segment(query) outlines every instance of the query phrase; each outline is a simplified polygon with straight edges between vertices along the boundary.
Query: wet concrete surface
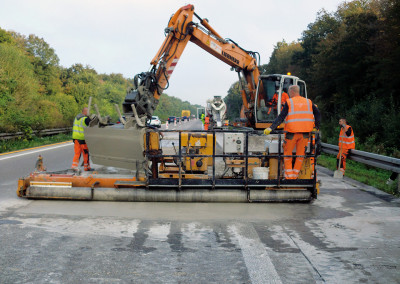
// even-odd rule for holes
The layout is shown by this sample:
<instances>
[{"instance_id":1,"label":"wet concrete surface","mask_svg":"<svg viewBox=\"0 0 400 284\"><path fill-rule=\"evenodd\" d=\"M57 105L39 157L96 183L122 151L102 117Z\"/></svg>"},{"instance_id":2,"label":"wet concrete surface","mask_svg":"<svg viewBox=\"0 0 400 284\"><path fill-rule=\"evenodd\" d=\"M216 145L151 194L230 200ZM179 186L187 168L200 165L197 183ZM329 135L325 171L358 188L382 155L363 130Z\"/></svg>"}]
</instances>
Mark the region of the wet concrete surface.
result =
<instances>
[{"instance_id":1,"label":"wet concrete surface","mask_svg":"<svg viewBox=\"0 0 400 284\"><path fill-rule=\"evenodd\" d=\"M318 167L318 178L322 183L320 196L312 203L234 204L188 203L136 203L57 201L36 201L21 199L15 196L16 176L26 175L28 168L26 161L36 157L37 153L8 159L0 162L0 283L242 283L400 283L400 207L396 199L387 199L373 193L369 187L347 180L334 180L330 171ZM56 168L69 166L72 155L72 144L61 149L43 151L42 155Z\"/></svg>"}]
</instances>

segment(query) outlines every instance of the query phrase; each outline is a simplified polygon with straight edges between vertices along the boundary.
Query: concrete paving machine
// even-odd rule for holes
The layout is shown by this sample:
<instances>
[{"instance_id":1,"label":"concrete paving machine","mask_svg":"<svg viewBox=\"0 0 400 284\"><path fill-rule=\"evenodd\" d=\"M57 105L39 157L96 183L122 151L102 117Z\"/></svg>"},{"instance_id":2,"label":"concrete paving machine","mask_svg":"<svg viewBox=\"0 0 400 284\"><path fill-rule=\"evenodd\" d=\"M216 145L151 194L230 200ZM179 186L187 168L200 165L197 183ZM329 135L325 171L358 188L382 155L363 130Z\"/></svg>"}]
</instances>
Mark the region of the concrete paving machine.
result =
<instances>
[{"instance_id":1,"label":"concrete paving machine","mask_svg":"<svg viewBox=\"0 0 400 284\"><path fill-rule=\"evenodd\" d=\"M164 130L162 139L158 130L146 129L141 137L142 141L139 149L142 154L141 159L135 159L136 171L111 167L97 166L93 172L77 172L73 170L54 172L36 171L27 177L19 179L17 194L21 197L36 199L63 199L113 201L154 201L177 202L272 202L295 201L310 201L316 198L319 190L314 163L316 156L315 146L311 138L309 142L306 155L298 180L283 180L283 167L282 132L266 136L252 130L209 131L173 130Z\"/></svg>"},{"instance_id":2,"label":"concrete paving machine","mask_svg":"<svg viewBox=\"0 0 400 284\"><path fill-rule=\"evenodd\" d=\"M230 39L224 39L209 25L208 21L199 17L194 11L194 5L182 6L170 19L166 31L166 38L151 63L150 71L141 73L135 76L133 89L128 92L122 106L123 112L116 106L121 123L116 125L110 125L108 119L102 117L95 106L97 116L85 130L85 139L89 147L92 161L97 165L103 165L92 172L74 172L70 170L55 173L38 171L25 178L19 180L17 193L20 197L35 198L136 201L169 201L230 202L273 201L310 201L317 197L318 189L315 168L316 149L313 135L309 142L307 153L299 179L295 180L282 180L283 167L282 132L266 136L258 133L256 129L266 129L280 112L280 107L269 113L273 105L268 105L277 89L280 103L282 90L289 84L298 84L306 97L305 84L296 77L284 75L260 75L258 67L258 53L246 50ZM189 40L230 66L238 73L239 81L243 84L241 93L246 119L246 127L240 130L184 131L161 131L146 126L146 122L152 115L157 106L161 93L168 87L170 78ZM199 23L193 22L194 18L198 19Z\"/></svg>"}]
</instances>

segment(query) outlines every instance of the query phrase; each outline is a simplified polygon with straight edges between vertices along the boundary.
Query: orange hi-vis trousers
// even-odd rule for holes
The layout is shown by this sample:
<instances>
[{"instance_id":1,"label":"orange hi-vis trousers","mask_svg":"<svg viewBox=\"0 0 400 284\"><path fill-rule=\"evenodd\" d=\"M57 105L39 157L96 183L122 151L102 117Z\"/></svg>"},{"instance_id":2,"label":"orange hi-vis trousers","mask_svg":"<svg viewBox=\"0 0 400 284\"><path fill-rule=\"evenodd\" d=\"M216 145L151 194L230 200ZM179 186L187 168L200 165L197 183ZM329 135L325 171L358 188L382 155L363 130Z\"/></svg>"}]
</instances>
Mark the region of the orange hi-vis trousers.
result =
<instances>
[{"instance_id":1,"label":"orange hi-vis trousers","mask_svg":"<svg viewBox=\"0 0 400 284\"><path fill-rule=\"evenodd\" d=\"M286 156L292 155L293 150L296 145L296 158L295 163L292 169L292 157L288 157L284 157L284 167L285 165L284 177L287 179L297 179L300 172L305 155L306 148L309 140L309 133L285 133L285 141L283 146L284 154Z\"/></svg>"},{"instance_id":2,"label":"orange hi-vis trousers","mask_svg":"<svg viewBox=\"0 0 400 284\"><path fill-rule=\"evenodd\" d=\"M350 149L342 149L341 157L342 155L341 161L340 170L343 174L343 175L345 174L346 164L346 160ZM337 169L339 169L339 165L340 151L339 152L337 156Z\"/></svg>"},{"instance_id":3,"label":"orange hi-vis trousers","mask_svg":"<svg viewBox=\"0 0 400 284\"><path fill-rule=\"evenodd\" d=\"M86 171L87 171L91 169L89 161L89 151L86 143L82 143L82 144L76 139L74 139L74 153L73 162L71 168L75 168L79 166L79 162L81 154L83 155L84 169Z\"/></svg>"}]
</instances>

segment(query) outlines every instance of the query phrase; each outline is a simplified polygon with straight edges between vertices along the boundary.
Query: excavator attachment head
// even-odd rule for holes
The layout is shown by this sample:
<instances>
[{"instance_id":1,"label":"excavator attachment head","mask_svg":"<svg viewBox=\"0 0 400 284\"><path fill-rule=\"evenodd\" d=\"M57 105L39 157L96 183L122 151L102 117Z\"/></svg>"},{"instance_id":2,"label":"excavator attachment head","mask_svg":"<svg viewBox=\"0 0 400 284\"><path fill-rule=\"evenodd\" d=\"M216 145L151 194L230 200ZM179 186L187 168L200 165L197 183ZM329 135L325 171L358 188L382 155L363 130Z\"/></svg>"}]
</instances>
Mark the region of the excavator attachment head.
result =
<instances>
[{"instance_id":1,"label":"excavator attachment head","mask_svg":"<svg viewBox=\"0 0 400 284\"><path fill-rule=\"evenodd\" d=\"M149 90L142 86L137 89L133 89L127 94L123 103L123 111L125 115L133 115L132 104L136 106L137 113L139 117L145 116L150 119L155 109L157 104L153 97L153 94Z\"/></svg>"},{"instance_id":2,"label":"excavator attachment head","mask_svg":"<svg viewBox=\"0 0 400 284\"><path fill-rule=\"evenodd\" d=\"M145 116L150 119L152 115L158 104L158 99L155 98L155 93L161 94L163 90L159 88L155 76L154 72L143 72L135 76L134 81L134 86L127 94L123 103L123 111L125 115L133 115L132 104L135 106L137 113L139 117Z\"/></svg>"}]
</instances>

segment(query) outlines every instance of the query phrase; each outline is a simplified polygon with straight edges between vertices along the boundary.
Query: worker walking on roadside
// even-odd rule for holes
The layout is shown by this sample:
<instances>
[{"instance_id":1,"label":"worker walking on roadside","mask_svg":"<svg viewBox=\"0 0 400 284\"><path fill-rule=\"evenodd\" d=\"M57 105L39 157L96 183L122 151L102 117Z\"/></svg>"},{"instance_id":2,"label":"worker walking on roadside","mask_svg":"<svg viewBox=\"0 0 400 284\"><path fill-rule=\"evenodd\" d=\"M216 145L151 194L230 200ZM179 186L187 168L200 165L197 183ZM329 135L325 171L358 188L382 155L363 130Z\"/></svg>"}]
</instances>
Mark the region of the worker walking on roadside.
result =
<instances>
[{"instance_id":1,"label":"worker walking on roadside","mask_svg":"<svg viewBox=\"0 0 400 284\"><path fill-rule=\"evenodd\" d=\"M352 128L349 124L348 126L345 118L342 118L339 120L340 130L338 142L339 148L339 152L337 156L337 169L340 169L344 176L345 173L346 165L346 160L350 149L355 149L355 142L354 133ZM339 160L341 161L339 166Z\"/></svg>"},{"instance_id":2,"label":"worker walking on roadside","mask_svg":"<svg viewBox=\"0 0 400 284\"><path fill-rule=\"evenodd\" d=\"M270 127L264 130L264 134L268 135L280 125L285 120L285 140L283 145L284 153L284 164L285 168L284 175L285 179L297 179L300 172L305 155L306 148L310 137L310 132L312 131L315 123L316 129L319 129L320 123L320 113L317 107L310 100L300 96L299 92L299 88L296 84L289 87L289 98L284 105L280 114L275 120ZM296 159L293 169L292 166L292 159L291 155L295 146L296 146Z\"/></svg>"},{"instance_id":3,"label":"worker walking on roadside","mask_svg":"<svg viewBox=\"0 0 400 284\"><path fill-rule=\"evenodd\" d=\"M71 168L73 169L78 168L81 154L83 155L84 168L85 172L91 170L89 159L89 150L85 141L84 132L84 128L88 126L91 120L88 116L88 109L89 108L85 107L82 109L82 113L78 114L75 118L73 124L72 132L72 136L74 144L74 155L72 164Z\"/></svg>"}]
</instances>

